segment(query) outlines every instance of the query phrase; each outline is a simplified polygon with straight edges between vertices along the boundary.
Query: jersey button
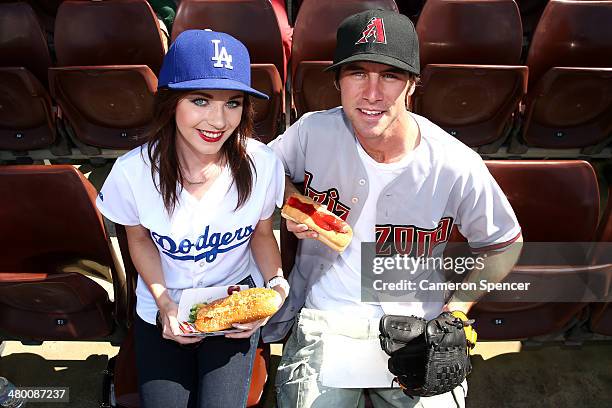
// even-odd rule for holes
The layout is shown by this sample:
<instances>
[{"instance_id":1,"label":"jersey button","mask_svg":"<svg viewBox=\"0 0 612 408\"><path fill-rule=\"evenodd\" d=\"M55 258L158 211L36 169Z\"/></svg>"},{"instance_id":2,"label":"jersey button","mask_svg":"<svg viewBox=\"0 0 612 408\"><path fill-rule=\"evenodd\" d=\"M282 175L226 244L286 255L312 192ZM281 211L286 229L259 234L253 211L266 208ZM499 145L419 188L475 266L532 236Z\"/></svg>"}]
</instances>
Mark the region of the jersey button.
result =
<instances>
[{"instance_id":1,"label":"jersey button","mask_svg":"<svg viewBox=\"0 0 612 408\"><path fill-rule=\"evenodd\" d=\"M353 197L351 200L354 204L358 202L360 200L356 197Z\"/></svg>"},{"instance_id":2,"label":"jersey button","mask_svg":"<svg viewBox=\"0 0 612 408\"><path fill-rule=\"evenodd\" d=\"M364 185L366 184L366 180L364 179L360 179L359 181L359 185L363 186Z\"/></svg>"},{"instance_id":3,"label":"jersey button","mask_svg":"<svg viewBox=\"0 0 612 408\"><path fill-rule=\"evenodd\" d=\"M206 266L205 265L205 262L200 262L199 266L202 267Z\"/></svg>"}]
</instances>

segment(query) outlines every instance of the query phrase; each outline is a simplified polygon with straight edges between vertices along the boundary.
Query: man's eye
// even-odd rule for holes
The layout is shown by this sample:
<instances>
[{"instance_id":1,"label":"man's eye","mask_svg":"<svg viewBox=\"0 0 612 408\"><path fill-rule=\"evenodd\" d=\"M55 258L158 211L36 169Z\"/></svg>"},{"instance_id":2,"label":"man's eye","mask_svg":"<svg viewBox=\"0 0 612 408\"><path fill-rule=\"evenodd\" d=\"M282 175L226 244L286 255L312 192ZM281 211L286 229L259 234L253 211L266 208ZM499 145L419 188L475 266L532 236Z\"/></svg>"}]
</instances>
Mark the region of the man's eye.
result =
<instances>
[{"instance_id":1,"label":"man's eye","mask_svg":"<svg viewBox=\"0 0 612 408\"><path fill-rule=\"evenodd\" d=\"M205 99L201 98L197 98L191 101L198 106L204 106L209 102Z\"/></svg>"},{"instance_id":2,"label":"man's eye","mask_svg":"<svg viewBox=\"0 0 612 408\"><path fill-rule=\"evenodd\" d=\"M241 102L239 101L228 101L226 104L227 107L233 109L238 107L241 106Z\"/></svg>"},{"instance_id":3,"label":"man's eye","mask_svg":"<svg viewBox=\"0 0 612 408\"><path fill-rule=\"evenodd\" d=\"M388 73L386 74L384 74L384 78L387 79L396 79L398 78L396 74Z\"/></svg>"},{"instance_id":4,"label":"man's eye","mask_svg":"<svg viewBox=\"0 0 612 408\"><path fill-rule=\"evenodd\" d=\"M354 72L352 75L357 78L361 78L365 77L365 73L363 72Z\"/></svg>"}]
</instances>

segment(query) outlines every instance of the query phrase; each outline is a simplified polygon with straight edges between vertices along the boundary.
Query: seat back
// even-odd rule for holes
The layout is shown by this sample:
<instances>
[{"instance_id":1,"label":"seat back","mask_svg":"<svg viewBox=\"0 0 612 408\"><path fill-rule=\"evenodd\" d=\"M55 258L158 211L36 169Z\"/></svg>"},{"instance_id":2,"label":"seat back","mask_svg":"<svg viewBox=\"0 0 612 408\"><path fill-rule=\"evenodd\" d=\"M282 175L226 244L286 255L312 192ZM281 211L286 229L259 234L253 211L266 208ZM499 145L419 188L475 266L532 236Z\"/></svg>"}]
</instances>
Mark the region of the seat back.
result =
<instances>
[{"instance_id":1,"label":"seat back","mask_svg":"<svg viewBox=\"0 0 612 408\"><path fill-rule=\"evenodd\" d=\"M503 161L487 161L487 167L506 195L516 214L526 242L589 242L595 239L599 210L599 192L596 175L591 165L586 161L522 160L521 161L507 160Z\"/></svg>"},{"instance_id":2,"label":"seat back","mask_svg":"<svg viewBox=\"0 0 612 408\"><path fill-rule=\"evenodd\" d=\"M497 141L501 142L511 126L513 113L518 111L518 105L527 88L527 68L519 65L522 43L522 26L518 8L514 0L429 0L424 6L416 27L420 42L421 84L414 95L414 111L427 117L463 142L471 146L480 146Z\"/></svg>"},{"instance_id":3,"label":"seat back","mask_svg":"<svg viewBox=\"0 0 612 408\"><path fill-rule=\"evenodd\" d=\"M522 42L522 27L519 10L514 0L428 0L423 8L416 28L420 43L420 59L421 67L431 64L466 64L489 65L519 65Z\"/></svg>"},{"instance_id":4,"label":"seat back","mask_svg":"<svg viewBox=\"0 0 612 408\"><path fill-rule=\"evenodd\" d=\"M541 161L529 160L511 161L489 161L486 165L506 195L518 218L526 245L522 251L540 257L534 253L536 242L589 242L594 240L599 210L599 192L595 172L589 163L584 161ZM531 265L521 260L503 281L507 283L529 283L528 291L523 294L519 291L505 291L492 292L481 298L471 311L470 316L476 319L476 328L481 338L491 340L510 340L550 334L557 335L570 327L575 318L585 310L589 301L582 301L587 295L587 288L599 288L609 281L609 273L604 268L572 263ZM523 301L516 301L524 295Z\"/></svg>"},{"instance_id":5,"label":"seat back","mask_svg":"<svg viewBox=\"0 0 612 408\"><path fill-rule=\"evenodd\" d=\"M62 3L58 10L55 26L55 43L58 66L138 65L147 65L158 76L164 54L162 35L157 18L146 0L125 0L81 1L67 0Z\"/></svg>"},{"instance_id":6,"label":"seat back","mask_svg":"<svg viewBox=\"0 0 612 408\"><path fill-rule=\"evenodd\" d=\"M115 317L120 320L124 295L124 279L117 267L106 235L102 217L95 207L96 189L71 165L47 166L0 166L0 196L7 197L0 208L0 245L3 249L3 255L0 259L0 300L3 310L0 320L0 329L21 338L69 340L98 338L109 335L114 328L113 307L106 290L97 282L111 283L115 301Z\"/></svg>"},{"instance_id":7,"label":"seat back","mask_svg":"<svg viewBox=\"0 0 612 408\"><path fill-rule=\"evenodd\" d=\"M612 285L609 286L608 293L607 302L593 303L590 308L591 312L590 328L594 332L612 337ZM610 258L610 247L612 244L612 184L609 184L608 191L607 205L600 221L598 232L598 241L602 244L594 258L598 259L600 257L607 262ZM612 177L612 167L608 167L608 175ZM612 265L610 265L610 275L612 275ZM612 178L608 178L608 183L612 182Z\"/></svg>"},{"instance_id":8,"label":"seat back","mask_svg":"<svg viewBox=\"0 0 612 408\"><path fill-rule=\"evenodd\" d=\"M612 1L549 0L536 28L529 51L527 61L529 68L529 81L531 86L535 86L541 77L552 67L612 67L612 8Z\"/></svg>"},{"instance_id":9,"label":"seat back","mask_svg":"<svg viewBox=\"0 0 612 408\"><path fill-rule=\"evenodd\" d=\"M607 197L607 204L605 209L600 220L598 230L597 236L599 242L612 242L612 165L608 165L604 171L604 177L608 184Z\"/></svg>"},{"instance_id":10,"label":"seat back","mask_svg":"<svg viewBox=\"0 0 612 408\"><path fill-rule=\"evenodd\" d=\"M523 138L528 145L546 148L584 148L608 142L612 131L612 27L609 23L612 18L612 1L567 1L551 0L547 5L536 28L528 55L530 90L526 100L525 119Z\"/></svg>"},{"instance_id":11,"label":"seat back","mask_svg":"<svg viewBox=\"0 0 612 408\"><path fill-rule=\"evenodd\" d=\"M70 165L43 166L34 165L30 166L0 166L0 195L6 198L0 208L0 245L7 256L0 257L0 272L33 272L55 273L63 265L86 259L108 266L113 266L112 258L105 232L102 216L98 212L95 206L96 190L82 175L77 169Z\"/></svg>"},{"instance_id":12,"label":"seat back","mask_svg":"<svg viewBox=\"0 0 612 408\"><path fill-rule=\"evenodd\" d=\"M519 104L527 91L527 66L430 64L422 69L420 85L416 89L413 99L413 111L426 117L469 146L479 146L495 143L501 144L511 129L513 115L518 112Z\"/></svg>"},{"instance_id":13,"label":"seat back","mask_svg":"<svg viewBox=\"0 0 612 408\"><path fill-rule=\"evenodd\" d=\"M189 29L210 29L230 34L242 42L248 49L252 64L275 64L284 84L286 73L282 40L280 30L276 16L269 0L182 0L179 6L172 30L172 41L182 32Z\"/></svg>"},{"instance_id":14,"label":"seat back","mask_svg":"<svg viewBox=\"0 0 612 408\"><path fill-rule=\"evenodd\" d=\"M22 2L16 3L0 3L0 67L23 67L32 72L42 84L47 84L47 70L51 64L51 60L44 33L34 12L29 4Z\"/></svg>"},{"instance_id":15,"label":"seat back","mask_svg":"<svg viewBox=\"0 0 612 408\"><path fill-rule=\"evenodd\" d=\"M87 145L113 149L130 149L142 144L151 132L150 125L153 119L154 92L157 86L157 79L149 67L144 65L126 65L124 66L85 66L53 68L49 72L51 92L69 121L76 137Z\"/></svg>"},{"instance_id":16,"label":"seat back","mask_svg":"<svg viewBox=\"0 0 612 408\"><path fill-rule=\"evenodd\" d=\"M254 110L254 122L255 126L254 130L257 138L264 143L267 143L276 137L280 123L281 113L283 109L283 97L284 97L282 81L274 64L251 64L251 81L252 87L268 95L270 99L251 98Z\"/></svg>"},{"instance_id":17,"label":"seat back","mask_svg":"<svg viewBox=\"0 0 612 408\"><path fill-rule=\"evenodd\" d=\"M0 150L24 151L46 147L52 144L55 139L55 126L50 96L43 85L29 70L23 67L0 67Z\"/></svg>"}]
</instances>

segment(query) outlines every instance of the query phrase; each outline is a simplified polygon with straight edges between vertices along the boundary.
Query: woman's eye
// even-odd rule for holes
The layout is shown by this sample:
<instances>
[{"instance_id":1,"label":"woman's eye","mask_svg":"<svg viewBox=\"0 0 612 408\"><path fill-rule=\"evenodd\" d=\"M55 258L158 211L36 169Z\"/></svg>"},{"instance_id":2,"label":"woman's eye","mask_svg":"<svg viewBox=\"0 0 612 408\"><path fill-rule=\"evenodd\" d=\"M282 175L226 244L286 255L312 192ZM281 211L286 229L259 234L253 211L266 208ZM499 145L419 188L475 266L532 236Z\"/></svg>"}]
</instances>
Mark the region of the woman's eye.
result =
<instances>
[{"instance_id":1,"label":"woman's eye","mask_svg":"<svg viewBox=\"0 0 612 408\"><path fill-rule=\"evenodd\" d=\"M238 107L241 106L241 102L239 101L235 101L236 100L232 101L228 101L226 104L227 107L233 109Z\"/></svg>"},{"instance_id":2,"label":"woman's eye","mask_svg":"<svg viewBox=\"0 0 612 408\"><path fill-rule=\"evenodd\" d=\"M197 98L191 101L197 106L204 106L209 102L205 99L201 98Z\"/></svg>"}]
</instances>

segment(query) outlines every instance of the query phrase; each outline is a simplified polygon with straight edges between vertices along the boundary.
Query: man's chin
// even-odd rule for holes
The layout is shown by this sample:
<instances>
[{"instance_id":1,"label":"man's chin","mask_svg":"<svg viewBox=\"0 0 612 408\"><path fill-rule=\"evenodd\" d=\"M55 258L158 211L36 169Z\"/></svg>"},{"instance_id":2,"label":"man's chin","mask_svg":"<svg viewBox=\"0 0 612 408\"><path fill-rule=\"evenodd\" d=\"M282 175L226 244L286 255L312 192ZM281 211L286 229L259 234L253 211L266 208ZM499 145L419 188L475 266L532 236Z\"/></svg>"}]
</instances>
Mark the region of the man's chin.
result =
<instances>
[{"instance_id":1,"label":"man's chin","mask_svg":"<svg viewBox=\"0 0 612 408\"><path fill-rule=\"evenodd\" d=\"M378 128L374 128L370 127L368 128L363 128L355 129L356 134L360 140L375 140L381 137L382 133L382 130Z\"/></svg>"}]
</instances>

